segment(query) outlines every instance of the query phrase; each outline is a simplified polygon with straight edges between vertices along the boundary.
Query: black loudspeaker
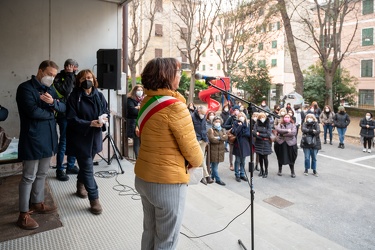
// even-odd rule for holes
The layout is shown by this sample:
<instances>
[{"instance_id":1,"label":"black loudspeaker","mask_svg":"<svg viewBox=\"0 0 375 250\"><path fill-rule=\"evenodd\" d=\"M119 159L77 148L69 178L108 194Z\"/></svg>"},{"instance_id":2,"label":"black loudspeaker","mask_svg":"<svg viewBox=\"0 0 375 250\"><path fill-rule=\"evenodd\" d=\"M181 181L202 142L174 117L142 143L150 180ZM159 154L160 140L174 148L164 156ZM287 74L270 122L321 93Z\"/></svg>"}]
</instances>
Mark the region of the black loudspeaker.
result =
<instances>
[{"instance_id":1,"label":"black loudspeaker","mask_svg":"<svg viewBox=\"0 0 375 250\"><path fill-rule=\"evenodd\" d=\"M121 90L121 49L99 49L97 52L97 77L99 88L104 89L108 89Z\"/></svg>"}]
</instances>

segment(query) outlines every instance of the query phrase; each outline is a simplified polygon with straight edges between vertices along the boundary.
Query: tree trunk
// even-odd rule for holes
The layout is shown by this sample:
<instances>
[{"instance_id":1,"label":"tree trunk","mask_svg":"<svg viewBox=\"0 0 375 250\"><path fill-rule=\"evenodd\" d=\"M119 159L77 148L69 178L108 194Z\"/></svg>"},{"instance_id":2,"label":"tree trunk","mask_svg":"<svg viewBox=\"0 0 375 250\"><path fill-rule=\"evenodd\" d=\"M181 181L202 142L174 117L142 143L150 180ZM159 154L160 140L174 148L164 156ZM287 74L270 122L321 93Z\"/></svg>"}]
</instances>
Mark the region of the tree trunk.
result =
<instances>
[{"instance_id":1,"label":"tree trunk","mask_svg":"<svg viewBox=\"0 0 375 250\"><path fill-rule=\"evenodd\" d=\"M132 88L134 88L136 84L136 67L135 65L131 65L129 64L130 73L132 85ZM126 85L128 85L127 83L126 81Z\"/></svg>"},{"instance_id":2,"label":"tree trunk","mask_svg":"<svg viewBox=\"0 0 375 250\"><path fill-rule=\"evenodd\" d=\"M195 78L193 74L191 77L191 82L189 88L189 94L187 103L189 103L193 102L194 98L195 90Z\"/></svg>"},{"instance_id":3,"label":"tree trunk","mask_svg":"<svg viewBox=\"0 0 375 250\"><path fill-rule=\"evenodd\" d=\"M303 96L303 75L299 64L297 51L294 40L293 35L292 27L291 26L290 19L287 12L285 0L278 0L279 7L280 11L283 21L285 31L288 45L290 53L292 63L293 71L295 78L295 85L296 83L295 90L296 92Z\"/></svg>"},{"instance_id":4,"label":"tree trunk","mask_svg":"<svg viewBox=\"0 0 375 250\"><path fill-rule=\"evenodd\" d=\"M331 73L327 71L325 73L326 92L325 101L325 105L329 105L332 109L333 107L333 93L332 89L333 83L333 74L329 74Z\"/></svg>"}]
</instances>

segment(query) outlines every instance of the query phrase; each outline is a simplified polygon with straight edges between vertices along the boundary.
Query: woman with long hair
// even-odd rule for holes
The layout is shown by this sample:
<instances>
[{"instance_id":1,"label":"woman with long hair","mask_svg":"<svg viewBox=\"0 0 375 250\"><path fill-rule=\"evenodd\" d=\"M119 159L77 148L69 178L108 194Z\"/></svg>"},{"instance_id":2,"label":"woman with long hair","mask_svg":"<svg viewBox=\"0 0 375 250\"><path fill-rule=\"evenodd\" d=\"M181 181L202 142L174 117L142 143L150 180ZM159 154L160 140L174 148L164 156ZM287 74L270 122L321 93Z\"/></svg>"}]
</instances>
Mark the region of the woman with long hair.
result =
<instances>
[{"instance_id":1,"label":"woman with long hair","mask_svg":"<svg viewBox=\"0 0 375 250\"><path fill-rule=\"evenodd\" d=\"M334 113L329 105L325 105L325 106L322 113L320 115L320 122L322 123L323 127L324 144L328 143L327 142L327 133L329 133L330 146L331 144L332 146L332 141L333 133L332 135L333 128L334 122L333 124Z\"/></svg>"}]
</instances>

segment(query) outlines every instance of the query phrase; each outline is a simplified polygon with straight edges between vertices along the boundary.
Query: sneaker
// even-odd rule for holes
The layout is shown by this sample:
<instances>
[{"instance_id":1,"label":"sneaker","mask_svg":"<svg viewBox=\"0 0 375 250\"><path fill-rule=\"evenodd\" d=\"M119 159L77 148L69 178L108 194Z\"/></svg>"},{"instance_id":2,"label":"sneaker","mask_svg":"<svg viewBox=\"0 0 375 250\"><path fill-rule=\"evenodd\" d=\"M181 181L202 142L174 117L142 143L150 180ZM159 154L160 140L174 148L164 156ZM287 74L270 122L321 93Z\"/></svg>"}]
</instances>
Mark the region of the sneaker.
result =
<instances>
[{"instance_id":1,"label":"sneaker","mask_svg":"<svg viewBox=\"0 0 375 250\"><path fill-rule=\"evenodd\" d=\"M363 148L363 152L367 152L367 149L365 148Z\"/></svg>"},{"instance_id":2,"label":"sneaker","mask_svg":"<svg viewBox=\"0 0 375 250\"><path fill-rule=\"evenodd\" d=\"M67 181L69 180L69 176L67 176L64 170L56 170L56 178L60 181Z\"/></svg>"},{"instance_id":3,"label":"sneaker","mask_svg":"<svg viewBox=\"0 0 375 250\"><path fill-rule=\"evenodd\" d=\"M313 174L316 178L317 177L319 176L316 170L313 170Z\"/></svg>"},{"instance_id":4,"label":"sneaker","mask_svg":"<svg viewBox=\"0 0 375 250\"><path fill-rule=\"evenodd\" d=\"M79 168L76 166L71 167L73 168L67 168L66 170L66 174L71 174L75 175L79 173Z\"/></svg>"},{"instance_id":5,"label":"sneaker","mask_svg":"<svg viewBox=\"0 0 375 250\"><path fill-rule=\"evenodd\" d=\"M371 153L371 149L368 149L367 152L370 153Z\"/></svg>"},{"instance_id":6,"label":"sneaker","mask_svg":"<svg viewBox=\"0 0 375 250\"><path fill-rule=\"evenodd\" d=\"M237 182L241 182L241 178L239 177L237 177L235 178Z\"/></svg>"},{"instance_id":7,"label":"sneaker","mask_svg":"<svg viewBox=\"0 0 375 250\"><path fill-rule=\"evenodd\" d=\"M306 176L308 176L308 171L309 170L305 169L304 174Z\"/></svg>"}]
</instances>

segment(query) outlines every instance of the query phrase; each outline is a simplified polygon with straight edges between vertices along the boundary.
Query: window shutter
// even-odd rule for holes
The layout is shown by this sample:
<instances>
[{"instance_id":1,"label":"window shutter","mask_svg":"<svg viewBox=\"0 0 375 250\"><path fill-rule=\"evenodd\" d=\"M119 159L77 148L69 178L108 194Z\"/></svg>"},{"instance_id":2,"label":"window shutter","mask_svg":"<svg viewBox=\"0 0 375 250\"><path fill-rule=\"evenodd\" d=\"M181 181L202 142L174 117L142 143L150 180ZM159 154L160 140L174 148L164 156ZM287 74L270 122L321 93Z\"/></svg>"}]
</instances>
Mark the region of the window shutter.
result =
<instances>
[{"instance_id":1,"label":"window shutter","mask_svg":"<svg viewBox=\"0 0 375 250\"><path fill-rule=\"evenodd\" d=\"M159 37L163 36L163 26L160 24L155 24L155 36L161 36Z\"/></svg>"},{"instance_id":2,"label":"window shutter","mask_svg":"<svg viewBox=\"0 0 375 250\"><path fill-rule=\"evenodd\" d=\"M363 15L370 14L374 13L374 0L363 0L362 3L362 13Z\"/></svg>"},{"instance_id":3,"label":"window shutter","mask_svg":"<svg viewBox=\"0 0 375 250\"><path fill-rule=\"evenodd\" d=\"M373 45L373 37L374 29L372 28L366 28L368 29L363 29L362 32L362 46L369 46Z\"/></svg>"}]
</instances>

